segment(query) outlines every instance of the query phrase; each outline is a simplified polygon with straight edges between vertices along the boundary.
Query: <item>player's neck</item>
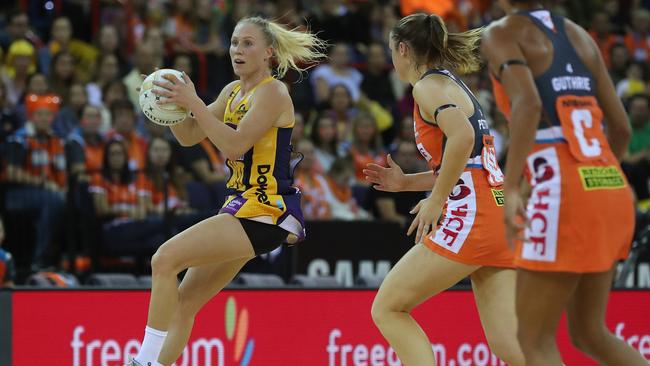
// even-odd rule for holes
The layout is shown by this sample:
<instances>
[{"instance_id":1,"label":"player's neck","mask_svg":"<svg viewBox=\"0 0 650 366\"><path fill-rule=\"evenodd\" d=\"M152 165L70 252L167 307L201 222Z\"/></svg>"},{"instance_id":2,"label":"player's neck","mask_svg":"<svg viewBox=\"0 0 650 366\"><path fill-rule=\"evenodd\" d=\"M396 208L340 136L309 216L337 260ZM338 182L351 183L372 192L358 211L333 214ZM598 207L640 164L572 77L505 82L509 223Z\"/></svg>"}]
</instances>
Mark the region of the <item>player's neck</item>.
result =
<instances>
[{"instance_id":1,"label":"player's neck","mask_svg":"<svg viewBox=\"0 0 650 366\"><path fill-rule=\"evenodd\" d=\"M249 75L245 75L240 78L241 88L241 93L245 94L261 82L270 76L272 76L268 70L260 70Z\"/></svg>"}]
</instances>

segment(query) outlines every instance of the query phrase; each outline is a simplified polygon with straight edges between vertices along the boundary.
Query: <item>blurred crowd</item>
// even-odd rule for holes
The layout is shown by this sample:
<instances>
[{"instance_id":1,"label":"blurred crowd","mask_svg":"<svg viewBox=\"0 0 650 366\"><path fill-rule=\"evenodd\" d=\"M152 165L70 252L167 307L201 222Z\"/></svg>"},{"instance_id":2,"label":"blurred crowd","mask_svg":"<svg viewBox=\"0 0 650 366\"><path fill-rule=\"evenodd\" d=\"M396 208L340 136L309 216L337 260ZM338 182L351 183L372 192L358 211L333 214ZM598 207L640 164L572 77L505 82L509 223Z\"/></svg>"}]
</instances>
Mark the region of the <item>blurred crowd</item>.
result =
<instances>
[{"instance_id":1,"label":"blurred crowd","mask_svg":"<svg viewBox=\"0 0 650 366\"><path fill-rule=\"evenodd\" d=\"M398 80L391 66L387 40L391 28L401 16L418 11L435 12L444 17L451 32L482 26L504 14L493 0L276 0L160 0L36 1L25 0L0 4L0 177L1 187L0 212L7 222L8 237L34 243L20 254L33 271L53 266L68 270L87 271L96 255L121 256L136 253L150 254L169 236L216 212L222 203L228 170L221 155L208 140L189 148L181 148L167 129L147 121L139 109L137 89L145 75L159 68L173 68L187 73L194 81L201 98L211 103L224 85L233 79L228 52L230 35L237 21L247 15L262 15L292 27L310 29L331 44L327 61L310 69L306 74L289 73L285 78L296 107L296 124L292 138L296 155L295 184L303 190L305 216L309 220L390 220L403 225L409 221L409 211L425 194L417 192L389 193L374 190L364 181L362 170L367 163L386 164L388 154L407 173L427 170L414 143L410 86ZM625 105L634 134L623 164L641 207L650 206L650 0L556 0L549 3L552 10L567 16L588 29L601 51L617 90ZM493 131L500 159L504 158L508 145L507 122L495 107L488 74L485 70L462 78L479 99Z\"/></svg>"}]
</instances>

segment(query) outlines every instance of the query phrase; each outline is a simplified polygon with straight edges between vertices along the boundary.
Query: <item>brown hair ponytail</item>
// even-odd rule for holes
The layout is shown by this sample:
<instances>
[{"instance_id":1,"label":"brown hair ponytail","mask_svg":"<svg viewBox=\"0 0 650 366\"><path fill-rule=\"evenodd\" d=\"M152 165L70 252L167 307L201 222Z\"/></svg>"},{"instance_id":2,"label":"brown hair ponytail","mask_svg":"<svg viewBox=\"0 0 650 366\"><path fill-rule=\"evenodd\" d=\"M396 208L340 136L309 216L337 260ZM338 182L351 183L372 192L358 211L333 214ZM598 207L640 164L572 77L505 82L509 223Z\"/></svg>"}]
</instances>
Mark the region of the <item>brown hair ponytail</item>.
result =
<instances>
[{"instance_id":1,"label":"brown hair ponytail","mask_svg":"<svg viewBox=\"0 0 650 366\"><path fill-rule=\"evenodd\" d=\"M429 15L422 13L410 15L401 19L392 30L391 35L394 42L404 42L408 44L414 53L415 61L421 64L429 64L453 70L461 74L469 73L478 70L481 66L478 50L483 28L479 28L460 33L449 33L443 20L437 15L433 14Z\"/></svg>"}]
</instances>

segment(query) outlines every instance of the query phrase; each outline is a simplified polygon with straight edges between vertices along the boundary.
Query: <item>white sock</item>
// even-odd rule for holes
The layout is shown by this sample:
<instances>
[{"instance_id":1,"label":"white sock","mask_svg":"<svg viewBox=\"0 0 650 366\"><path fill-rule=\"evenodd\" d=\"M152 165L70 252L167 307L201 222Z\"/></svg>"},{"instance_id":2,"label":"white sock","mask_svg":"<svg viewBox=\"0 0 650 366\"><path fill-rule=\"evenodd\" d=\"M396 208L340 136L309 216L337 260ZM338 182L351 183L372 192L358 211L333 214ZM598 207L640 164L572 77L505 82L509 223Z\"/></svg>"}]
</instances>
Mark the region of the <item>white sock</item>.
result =
<instances>
[{"instance_id":1,"label":"white sock","mask_svg":"<svg viewBox=\"0 0 650 366\"><path fill-rule=\"evenodd\" d=\"M138 354L135 358L136 361L144 366L163 366L157 361L162 348L163 344L168 332L157 330L148 326L145 329L144 339L140 350Z\"/></svg>"}]
</instances>

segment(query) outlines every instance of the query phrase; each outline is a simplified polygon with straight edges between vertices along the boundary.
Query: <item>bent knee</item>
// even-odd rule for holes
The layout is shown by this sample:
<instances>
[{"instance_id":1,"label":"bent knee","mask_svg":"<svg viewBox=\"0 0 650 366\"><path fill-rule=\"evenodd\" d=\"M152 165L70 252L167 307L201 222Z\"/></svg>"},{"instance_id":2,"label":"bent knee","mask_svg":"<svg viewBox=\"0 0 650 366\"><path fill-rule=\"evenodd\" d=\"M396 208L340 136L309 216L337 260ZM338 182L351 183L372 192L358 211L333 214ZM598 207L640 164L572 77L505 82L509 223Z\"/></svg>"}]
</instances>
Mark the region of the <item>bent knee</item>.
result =
<instances>
[{"instance_id":1,"label":"bent knee","mask_svg":"<svg viewBox=\"0 0 650 366\"><path fill-rule=\"evenodd\" d=\"M371 308L371 316L376 325L380 327L389 319L391 315L398 313L410 313L411 309L394 298L388 299L385 297L379 295L376 296Z\"/></svg>"},{"instance_id":2,"label":"bent knee","mask_svg":"<svg viewBox=\"0 0 650 366\"><path fill-rule=\"evenodd\" d=\"M174 257L171 253L167 245L169 241L158 248L156 252L153 256L151 260L152 276L163 275L167 275L171 274L176 275L182 269L176 268L179 266Z\"/></svg>"},{"instance_id":3,"label":"bent knee","mask_svg":"<svg viewBox=\"0 0 650 366\"><path fill-rule=\"evenodd\" d=\"M503 361L507 364L513 366L524 365L524 356L516 336L513 335L512 337L506 337L496 340L488 338L488 345L493 354Z\"/></svg>"},{"instance_id":4,"label":"bent knee","mask_svg":"<svg viewBox=\"0 0 650 366\"><path fill-rule=\"evenodd\" d=\"M569 327L569 333L572 344L577 348L590 354L592 350L598 350L607 336L608 331L603 323L602 325L586 326L577 326Z\"/></svg>"}]
</instances>

